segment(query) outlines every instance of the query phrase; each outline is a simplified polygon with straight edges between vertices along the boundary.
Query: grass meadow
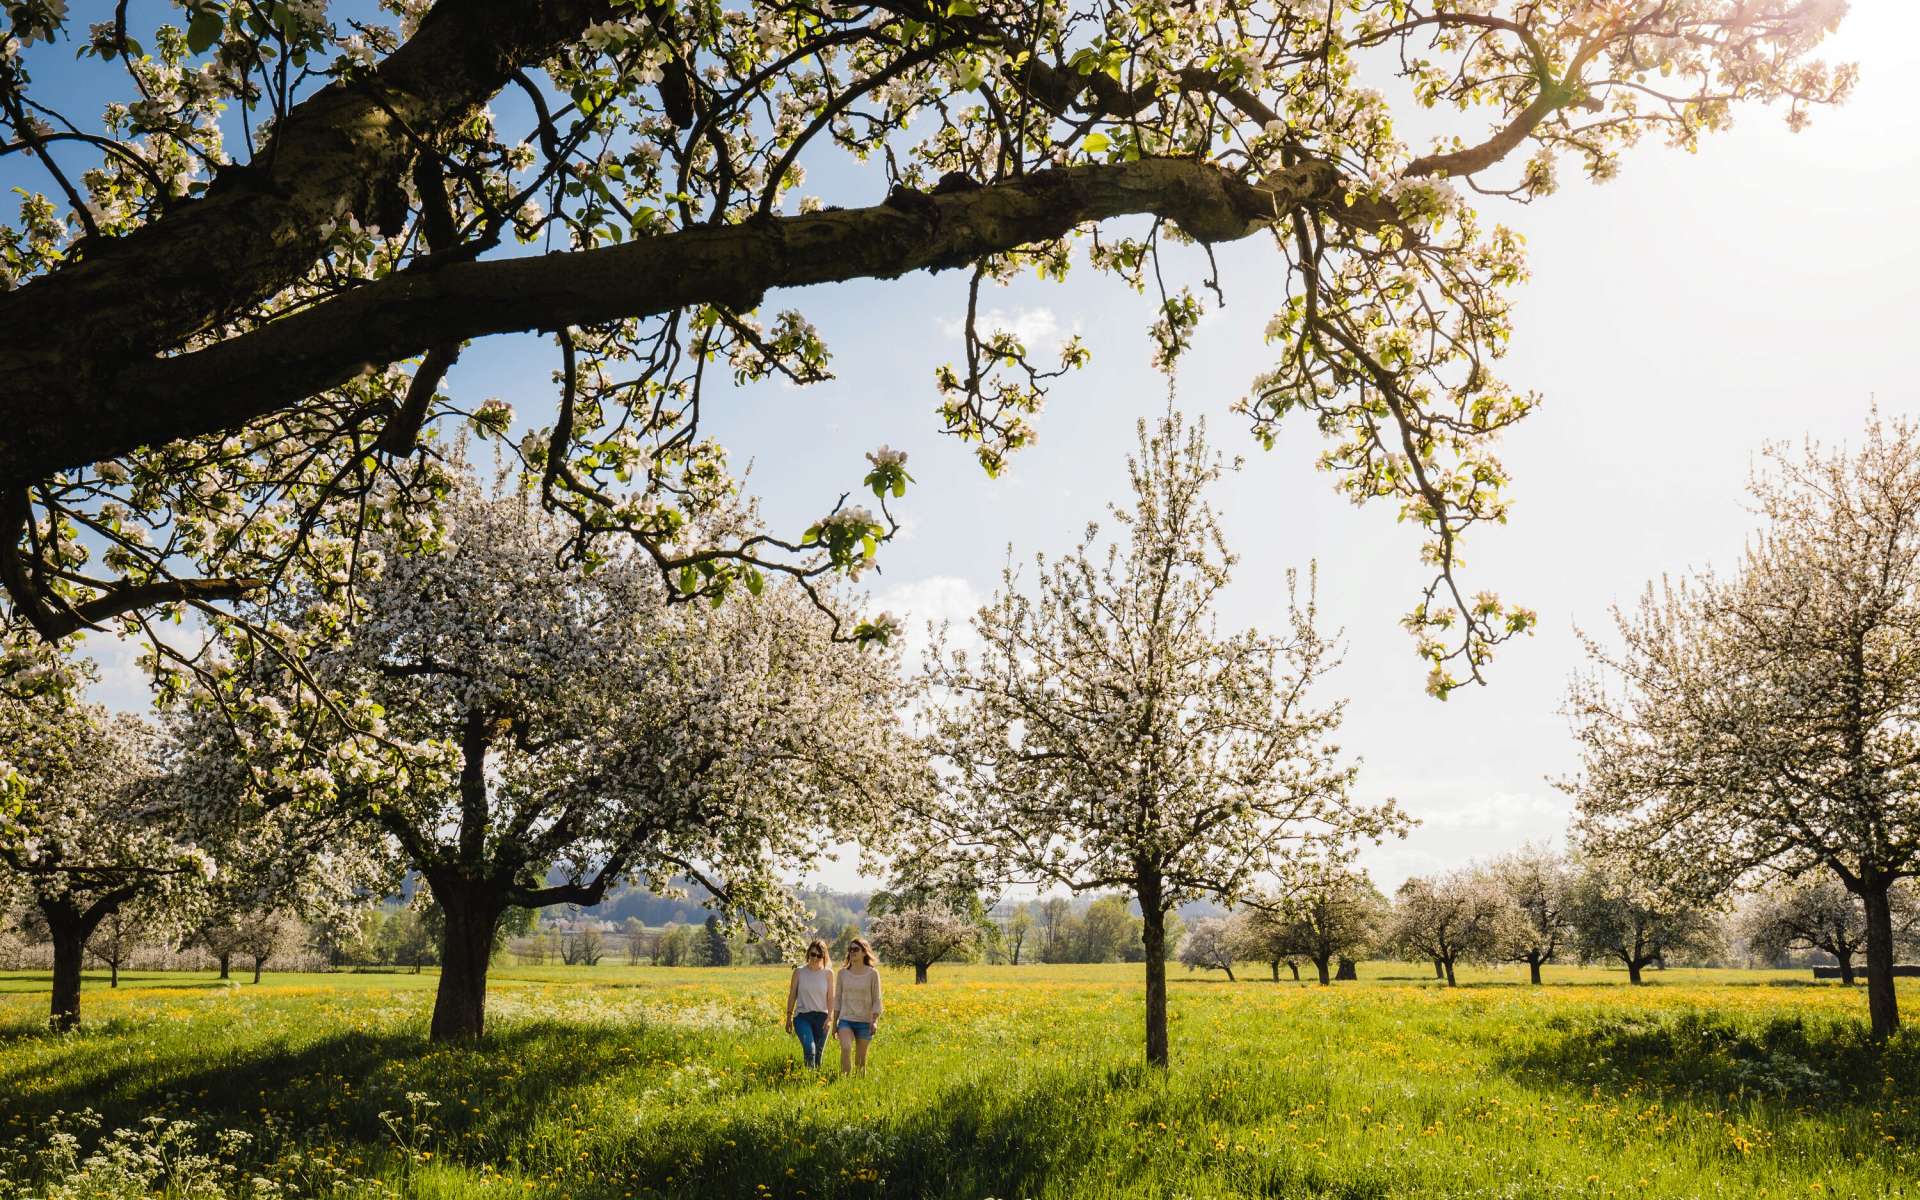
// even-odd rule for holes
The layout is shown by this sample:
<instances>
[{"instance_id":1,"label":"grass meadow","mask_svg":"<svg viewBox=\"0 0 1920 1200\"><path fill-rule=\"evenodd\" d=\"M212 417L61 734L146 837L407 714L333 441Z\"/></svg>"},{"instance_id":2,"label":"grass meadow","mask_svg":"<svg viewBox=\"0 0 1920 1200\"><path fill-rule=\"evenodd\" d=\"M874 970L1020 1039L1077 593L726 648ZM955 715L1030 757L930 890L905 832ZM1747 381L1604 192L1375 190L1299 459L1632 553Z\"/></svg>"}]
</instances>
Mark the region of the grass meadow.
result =
<instances>
[{"instance_id":1,"label":"grass meadow","mask_svg":"<svg viewBox=\"0 0 1920 1200\"><path fill-rule=\"evenodd\" d=\"M1471 971L1450 991L1405 964L1365 963L1357 985L1276 984L1254 970L1235 981L1172 972L1172 1069L1163 1077L1141 1065L1141 973L1136 966L936 967L928 986L889 970L887 1012L866 1079L807 1073L779 1023L783 968L502 968L493 975L487 1040L477 1048L436 1048L425 1039L434 975L268 975L260 986L199 976L125 974L117 991L90 977L78 1034L45 1034L46 977L0 974L0 1147L0 1196L158 1195L171 1174L173 1194L539 1198L768 1197L1492 1197L1920 1197L1920 1031L1872 1047L1859 990L1809 982L1805 973L1671 970L1631 989L1620 972L1550 967L1548 986L1528 988L1522 969ZM1907 1019L1920 1021L1920 989L1902 981Z\"/></svg>"}]
</instances>

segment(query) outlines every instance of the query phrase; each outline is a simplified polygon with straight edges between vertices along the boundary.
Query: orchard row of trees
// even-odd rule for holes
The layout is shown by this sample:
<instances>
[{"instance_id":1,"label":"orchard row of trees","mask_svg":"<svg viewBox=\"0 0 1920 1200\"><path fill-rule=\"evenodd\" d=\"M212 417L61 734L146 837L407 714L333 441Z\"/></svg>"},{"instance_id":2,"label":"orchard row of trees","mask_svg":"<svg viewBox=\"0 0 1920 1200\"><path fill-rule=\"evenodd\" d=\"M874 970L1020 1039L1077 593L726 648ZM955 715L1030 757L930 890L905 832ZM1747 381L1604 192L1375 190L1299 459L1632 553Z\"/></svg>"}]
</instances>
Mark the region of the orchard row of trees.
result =
<instances>
[{"instance_id":1,"label":"orchard row of trees","mask_svg":"<svg viewBox=\"0 0 1920 1200\"><path fill-rule=\"evenodd\" d=\"M1542 968L1553 962L1617 963L1637 985L1648 966L1727 959L1740 949L1748 961L1773 966L1795 951L1832 957L1845 983L1852 985L1865 937L1866 906L1829 880L1774 881L1731 908L1726 897L1705 898L1642 876L1625 874L1601 857L1571 858L1534 846L1487 863L1405 882L1390 902L1361 874L1349 871L1321 873L1278 901L1196 924L1180 957L1189 967L1230 971L1234 962L1269 962L1277 980L1280 963L1312 962L1325 985L1337 960L1372 956L1432 962L1436 976L1453 986L1459 962L1527 964L1533 985L1543 983ZM1896 949L1920 953L1920 904L1910 883L1893 891Z\"/></svg>"},{"instance_id":2,"label":"orchard row of trees","mask_svg":"<svg viewBox=\"0 0 1920 1200\"><path fill-rule=\"evenodd\" d=\"M1166 964L1179 944L1173 913L1195 899L1251 908L1234 940L1263 939L1260 961L1313 960L1323 975L1365 926L1366 888L1349 866L1358 845L1405 833L1411 822L1393 801L1359 796L1356 765L1334 743L1343 705L1316 697L1338 654L1317 629L1311 579L1290 597L1284 634L1217 631L1211 610L1234 565L1205 494L1228 468L1177 415L1141 432L1119 539L1044 562L1027 592L1014 575L974 619L975 648L934 647L911 685L877 637L838 639L801 584L764 581L735 604L679 604L635 553L599 552L557 588L535 587L572 535L512 487L492 494L451 468L439 525L364 547L383 567L363 583L357 624L322 591L215 624L209 650L163 690L157 725L75 702L71 666L55 660L2 696L11 797L0 815L0 881L39 913L54 943L54 1024L76 1020L81 951L100 924L136 901L190 929L230 911L322 911L419 877L438 915L436 1037L473 1037L482 1029L486 975L509 913L599 902L615 882L692 880L769 945L791 943L803 916L777 878L831 837L889 856L898 883L868 906L875 942L918 970L991 940L980 895L1011 883L1109 895L1067 923L1042 908L1010 936L1054 959L1123 957L1134 943L1145 974L1148 1060L1167 1061ZM1699 944L1711 899L1773 874L1804 881L1826 868L1858 900L1874 1028L1890 1031L1896 884L1916 870L1904 687L1920 612L1920 437L1876 425L1860 458L1819 458L1756 491L1779 515L1737 588L1702 582L1624 629L1632 670L1620 695L1585 680L1573 692L1586 770L1566 785L1579 798L1581 867L1569 883L1545 859L1409 882L1394 902L1393 941L1439 969L1519 945L1535 969L1562 953L1617 957L1631 973ZM1774 624L1775 658L1747 662L1745 630L1784 603L1803 618L1810 638ZM257 632L272 625L330 630L295 664ZM899 456L875 454L870 487L885 495L905 477ZM853 556L871 551L829 520L813 533ZM714 918L705 962L732 961L732 943ZM1815 689L1774 669L1790 659L1824 681ZM342 711L372 732L338 737ZM1750 689L1801 688L1763 705Z\"/></svg>"}]
</instances>

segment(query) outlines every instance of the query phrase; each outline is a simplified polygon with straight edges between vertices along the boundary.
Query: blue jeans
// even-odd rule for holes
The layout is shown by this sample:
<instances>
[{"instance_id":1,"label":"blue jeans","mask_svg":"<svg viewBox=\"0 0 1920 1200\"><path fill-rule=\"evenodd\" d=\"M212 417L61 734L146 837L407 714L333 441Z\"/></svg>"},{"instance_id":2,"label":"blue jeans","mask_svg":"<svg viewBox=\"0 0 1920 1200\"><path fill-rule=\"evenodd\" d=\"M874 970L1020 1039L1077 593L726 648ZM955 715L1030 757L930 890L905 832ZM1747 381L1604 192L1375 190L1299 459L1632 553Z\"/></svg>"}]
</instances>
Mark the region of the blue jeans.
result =
<instances>
[{"instance_id":1,"label":"blue jeans","mask_svg":"<svg viewBox=\"0 0 1920 1200\"><path fill-rule=\"evenodd\" d=\"M797 1012L793 1018L794 1028L802 1046L805 1065L809 1067L820 1067L823 1047L827 1039L827 1023L828 1015L824 1012Z\"/></svg>"}]
</instances>

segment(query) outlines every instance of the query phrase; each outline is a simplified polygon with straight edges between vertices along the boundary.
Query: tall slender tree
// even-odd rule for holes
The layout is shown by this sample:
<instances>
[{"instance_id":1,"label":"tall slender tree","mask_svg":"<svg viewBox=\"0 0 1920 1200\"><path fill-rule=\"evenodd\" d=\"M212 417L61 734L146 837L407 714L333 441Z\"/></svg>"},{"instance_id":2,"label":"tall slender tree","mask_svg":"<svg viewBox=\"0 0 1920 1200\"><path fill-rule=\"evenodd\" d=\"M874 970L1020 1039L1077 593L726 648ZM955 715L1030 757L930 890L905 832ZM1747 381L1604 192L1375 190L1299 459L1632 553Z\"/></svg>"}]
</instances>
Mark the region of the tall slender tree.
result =
<instances>
[{"instance_id":1,"label":"tall slender tree","mask_svg":"<svg viewBox=\"0 0 1920 1200\"><path fill-rule=\"evenodd\" d=\"M1138 453L1128 463L1134 504L1112 510L1126 540L1101 550L1093 528L1077 551L1053 563L1041 559L1032 595L1022 594L1010 568L1002 592L974 618L980 651L935 655L929 671L931 742L943 765L946 789L922 829L978 856L981 871L1000 869L1077 891L1121 889L1139 905L1146 980L1146 1060L1163 1068L1169 1060L1165 963L1167 914L1185 899L1207 896L1231 902L1302 854L1341 853L1355 838L1384 836L1405 823L1396 805L1358 802L1351 794L1355 771L1333 742L1342 705L1317 706L1308 694L1334 664L1333 648L1315 627L1312 597L1288 607L1284 634L1218 633L1212 612L1234 565L1205 494L1226 469L1205 443L1204 428L1171 415L1154 427L1140 424Z\"/></svg>"},{"instance_id":2,"label":"tall slender tree","mask_svg":"<svg viewBox=\"0 0 1920 1200\"><path fill-rule=\"evenodd\" d=\"M1888 1037L1898 1026L1890 889L1920 871L1920 425L1873 416L1857 451L1771 446L1749 489L1765 521L1736 571L1723 578L1707 572L1645 592L1636 612L1616 614L1618 647L1590 646L1595 670L1571 690L1569 708L1583 751L1583 772L1566 785L1577 798L1587 839L1634 862L1687 863L1710 889L1764 867L1794 877L1827 871L1864 905L1869 1014L1875 1036Z\"/></svg>"}]
</instances>

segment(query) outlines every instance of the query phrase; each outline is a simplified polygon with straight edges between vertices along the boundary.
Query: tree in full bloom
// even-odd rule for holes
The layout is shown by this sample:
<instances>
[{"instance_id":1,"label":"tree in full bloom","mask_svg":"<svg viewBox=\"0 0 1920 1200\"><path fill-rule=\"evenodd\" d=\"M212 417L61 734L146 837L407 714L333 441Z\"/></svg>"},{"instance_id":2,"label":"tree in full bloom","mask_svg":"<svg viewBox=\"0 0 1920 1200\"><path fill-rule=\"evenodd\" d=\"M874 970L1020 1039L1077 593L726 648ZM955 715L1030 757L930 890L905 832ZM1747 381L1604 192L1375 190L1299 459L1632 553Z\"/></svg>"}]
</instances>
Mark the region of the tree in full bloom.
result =
<instances>
[{"instance_id":1,"label":"tree in full bloom","mask_svg":"<svg viewBox=\"0 0 1920 1200\"><path fill-rule=\"evenodd\" d=\"M36 910L54 946L50 1023L58 1031L79 1023L81 974L86 944L105 919L137 903L158 919L188 912L214 873L214 861L195 833L205 834L168 778L159 731L138 717L115 714L57 691L22 699L0 695L0 757L13 764L21 781L19 803L0 810L0 894L10 892Z\"/></svg>"},{"instance_id":2,"label":"tree in full bloom","mask_svg":"<svg viewBox=\"0 0 1920 1200\"><path fill-rule=\"evenodd\" d=\"M1081 891L1122 889L1139 907L1146 978L1146 1054L1156 1067L1168 1065L1165 970L1167 915L1185 900L1207 896L1231 903L1303 855L1340 855L1357 838L1380 838L1405 824L1394 803L1364 804L1351 795L1355 771L1333 742L1342 705L1316 705L1309 694L1335 662L1333 648L1315 629L1312 601L1289 605L1284 634L1219 633L1211 613L1234 565L1204 493L1226 470L1198 427L1175 416L1139 431L1139 451L1129 462L1134 505L1112 510L1126 540L1099 549L1097 527L1074 553L1039 566L1029 593L1009 568L1002 591L973 620L979 651L936 653L929 665L929 741L938 757L942 794L920 830L975 858L978 868Z\"/></svg>"},{"instance_id":3,"label":"tree in full bloom","mask_svg":"<svg viewBox=\"0 0 1920 1200\"><path fill-rule=\"evenodd\" d=\"M1711 906L1691 893L1685 873L1632 867L1616 857L1592 860L1583 866L1569 891L1567 913L1574 937L1574 946L1583 961L1617 960L1628 970L1630 984L1641 985L1643 968L1680 956L1708 954L1720 947L1719 928Z\"/></svg>"},{"instance_id":4,"label":"tree in full bloom","mask_svg":"<svg viewBox=\"0 0 1920 1200\"><path fill-rule=\"evenodd\" d=\"M1233 966L1238 948L1229 918L1210 917L1197 920L1179 942L1178 959L1188 970L1216 970L1224 972L1229 982L1234 982Z\"/></svg>"},{"instance_id":5,"label":"tree in full bloom","mask_svg":"<svg viewBox=\"0 0 1920 1200\"><path fill-rule=\"evenodd\" d=\"M1745 105L1778 105L1796 127L1854 81L1812 55L1846 9L1841 0L1352 0L1106 5L844 0L398 0L341 11L323 0L199 2L154 18L125 6L20 0L0 12L0 152L33 170L17 217L0 226L0 579L7 622L53 640L116 617L161 640L168 614L319 578L350 596L364 535L421 518L444 486L431 461L436 428L509 431L507 405L449 382L448 370L473 339L546 330L556 371L555 420L507 444L540 481L542 502L584 531L621 529L670 577L717 596L759 573L855 570L894 526L882 512L837 510L807 530L735 538L697 518L729 490L724 449L701 434L702 407L731 382L825 380L831 352L807 314L769 298L778 290L952 269L966 297L961 354L929 370L942 424L995 472L1031 440L1049 380L1086 360L1077 342L1048 358L981 318L980 291L1022 275L1093 271L1153 296L1152 359L1169 369L1190 344L1214 280L1188 244L1266 243L1271 359L1240 402L1256 438L1304 420L1331 439L1323 464L1354 499L1383 499L1426 530L1432 575L1408 614L1436 694L1480 676L1496 644L1532 626L1532 614L1455 578L1461 538L1507 511L1495 438L1536 406L1497 375L1525 266L1520 238L1475 211L1478 193L1546 198L1567 166L1601 181L1646 137L1691 148ZM1429 138L1403 140L1412 112L1437 125Z\"/></svg>"},{"instance_id":6,"label":"tree in full bloom","mask_svg":"<svg viewBox=\"0 0 1920 1200\"><path fill-rule=\"evenodd\" d=\"M1738 930L1750 952L1770 965L1791 950L1822 951L1835 959L1843 984L1852 985L1856 980L1855 963L1866 947L1864 910L1858 898L1831 876L1821 875L1798 881L1783 881L1760 891L1739 914ZM1911 924L1913 904L1909 887L1897 887L1890 893L1891 907L1908 920L1896 922L1896 927Z\"/></svg>"},{"instance_id":7,"label":"tree in full bloom","mask_svg":"<svg viewBox=\"0 0 1920 1200\"><path fill-rule=\"evenodd\" d=\"M1487 869L1526 920L1513 927L1513 936L1502 957L1528 964L1531 984L1542 984L1542 965L1553 960L1569 936L1568 906L1575 873L1566 857L1545 847L1531 845L1495 859Z\"/></svg>"},{"instance_id":8,"label":"tree in full bloom","mask_svg":"<svg viewBox=\"0 0 1920 1200\"><path fill-rule=\"evenodd\" d=\"M1502 950L1524 926L1524 916L1487 872L1474 868L1461 868L1434 876L1407 879L1396 893L1386 940L1414 959L1432 961L1448 987L1457 986L1456 965L1461 961L1491 962L1500 959Z\"/></svg>"},{"instance_id":9,"label":"tree in full bloom","mask_svg":"<svg viewBox=\"0 0 1920 1200\"><path fill-rule=\"evenodd\" d=\"M1898 881L1920 874L1920 424L1873 416L1858 451L1772 446L1749 488L1764 522L1735 572L1723 577L1705 572L1646 591L1636 611L1616 613L1618 647L1590 646L1594 670L1572 687L1568 705L1582 749L1582 773L1568 782L1589 842L1630 862L1689 863L1703 893L1762 870L1797 878L1828 871L1864 905L1869 1015L1876 1037L1890 1036L1898 1027L1891 890Z\"/></svg>"},{"instance_id":10,"label":"tree in full bloom","mask_svg":"<svg viewBox=\"0 0 1920 1200\"><path fill-rule=\"evenodd\" d=\"M722 606L671 604L652 561L619 546L565 570L573 529L512 488L493 496L469 479L455 478L433 541L375 540L363 552L380 560L362 587L366 618L348 632L333 604L317 592L229 627L233 659L194 698L238 731L219 751L234 765L231 791L276 809L351 827L390 868L422 876L444 917L439 987L431 1030L436 1039L471 1038L483 1032L487 966L506 909L598 904L612 884L632 880L662 892L684 878L711 890L716 903L790 938L798 915L775 872L815 856L821 835L872 841L885 833L887 805L911 781L914 760L897 734L898 682L887 653L832 639L832 625L791 586L776 585ZM277 621L305 639L320 625L332 636L295 672L246 630ZM338 708L365 734L332 737Z\"/></svg>"},{"instance_id":11,"label":"tree in full bloom","mask_svg":"<svg viewBox=\"0 0 1920 1200\"><path fill-rule=\"evenodd\" d=\"M980 924L971 916L934 903L894 909L874 918L868 926L868 937L882 961L912 964L917 984L926 984L931 965L971 951L980 939Z\"/></svg>"},{"instance_id":12,"label":"tree in full bloom","mask_svg":"<svg viewBox=\"0 0 1920 1200\"><path fill-rule=\"evenodd\" d=\"M1249 912L1247 929L1267 960L1303 958L1314 963L1321 986L1330 986L1339 958L1361 953L1380 939L1389 915L1388 903L1364 872L1343 864L1312 862L1293 872L1279 898L1270 902L1267 911Z\"/></svg>"}]
</instances>

